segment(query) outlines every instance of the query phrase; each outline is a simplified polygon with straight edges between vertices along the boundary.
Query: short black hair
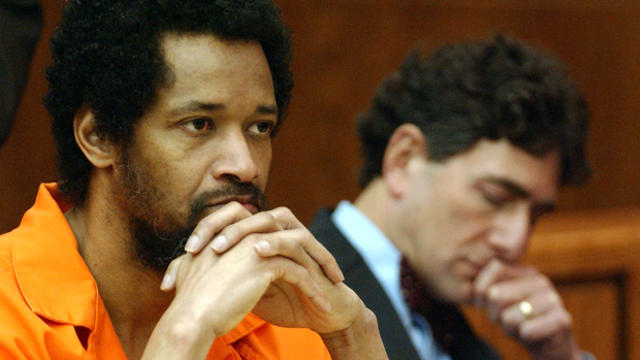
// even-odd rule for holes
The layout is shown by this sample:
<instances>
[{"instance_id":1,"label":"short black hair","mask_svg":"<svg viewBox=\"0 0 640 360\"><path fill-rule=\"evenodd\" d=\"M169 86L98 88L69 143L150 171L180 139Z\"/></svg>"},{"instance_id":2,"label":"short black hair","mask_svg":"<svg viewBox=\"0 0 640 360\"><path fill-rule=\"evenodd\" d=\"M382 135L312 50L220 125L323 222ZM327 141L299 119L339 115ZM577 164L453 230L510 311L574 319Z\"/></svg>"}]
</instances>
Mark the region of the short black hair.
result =
<instances>
[{"instance_id":1,"label":"short black hair","mask_svg":"<svg viewBox=\"0 0 640 360\"><path fill-rule=\"evenodd\" d=\"M412 123L419 127L425 136L428 148L428 159L435 161L444 161L452 156L469 149L481 139L496 140L506 138L509 142L533 155L540 156L558 148L562 156L561 185L580 184L590 176L590 168L585 156L585 143L589 116L586 104L576 87L569 79L563 66L551 57L525 43L497 34L492 41L471 41L445 46L430 56L424 56L419 49L412 50L400 68L385 79L377 90L370 108L359 115L357 125L364 161L358 181L363 188L374 178L380 175L383 156L390 137L397 127L405 123Z\"/></svg>"},{"instance_id":2,"label":"short black hair","mask_svg":"<svg viewBox=\"0 0 640 360\"><path fill-rule=\"evenodd\" d=\"M293 80L290 69L291 55L290 31L282 22L280 9L270 0L72 0L64 7L62 20L50 43L54 63L46 71L49 88L44 100L47 109L53 118L52 129L58 152L57 166L61 177L59 184L64 194L77 205L84 202L93 167L76 144L73 131L73 117L81 106L88 106L95 114L99 135L123 143L130 140L134 124L155 101L159 89L171 83L171 71L165 63L161 43L164 36L169 33L188 34L211 34L226 40L247 40L259 42L268 62L273 80L279 120L277 126L281 126L291 95Z\"/></svg>"}]
</instances>

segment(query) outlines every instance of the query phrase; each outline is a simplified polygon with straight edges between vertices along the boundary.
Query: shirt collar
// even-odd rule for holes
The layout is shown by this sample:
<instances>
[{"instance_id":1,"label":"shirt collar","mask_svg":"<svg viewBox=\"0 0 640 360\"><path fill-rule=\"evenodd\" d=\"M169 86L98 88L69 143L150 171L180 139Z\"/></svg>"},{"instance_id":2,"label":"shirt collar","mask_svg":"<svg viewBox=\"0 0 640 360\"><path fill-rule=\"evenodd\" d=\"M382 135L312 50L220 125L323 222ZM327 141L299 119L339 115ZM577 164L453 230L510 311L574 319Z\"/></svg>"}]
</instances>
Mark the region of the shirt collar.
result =
<instances>
[{"instance_id":1,"label":"shirt collar","mask_svg":"<svg viewBox=\"0 0 640 360\"><path fill-rule=\"evenodd\" d=\"M42 184L39 189L35 203L24 215L19 227L13 231L15 235L12 245L12 253L17 282L26 302L33 312L52 321L86 327L91 330L95 329L98 295L96 283L78 251L75 237L63 213L72 207L62 196L55 184Z\"/></svg>"},{"instance_id":2,"label":"shirt collar","mask_svg":"<svg viewBox=\"0 0 640 360\"><path fill-rule=\"evenodd\" d=\"M266 324L266 321L260 318L256 315L250 312L243 320L243 321L234 328L228 333L221 338L226 344L231 344L243 338L258 328Z\"/></svg>"}]
</instances>

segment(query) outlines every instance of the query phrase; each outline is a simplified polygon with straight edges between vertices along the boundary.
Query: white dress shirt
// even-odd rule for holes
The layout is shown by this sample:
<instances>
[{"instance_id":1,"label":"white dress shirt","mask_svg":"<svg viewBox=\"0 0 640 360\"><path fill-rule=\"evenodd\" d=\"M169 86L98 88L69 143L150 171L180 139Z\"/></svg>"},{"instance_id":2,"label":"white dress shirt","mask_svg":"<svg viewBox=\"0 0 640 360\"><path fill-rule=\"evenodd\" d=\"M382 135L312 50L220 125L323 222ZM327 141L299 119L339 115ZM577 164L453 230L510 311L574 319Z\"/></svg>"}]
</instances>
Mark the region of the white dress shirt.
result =
<instances>
[{"instance_id":1,"label":"white dress shirt","mask_svg":"<svg viewBox=\"0 0 640 360\"><path fill-rule=\"evenodd\" d=\"M336 226L360 254L386 293L399 316L422 360L451 360L434 341L430 327L424 317L419 314L410 311L403 298L400 280L400 268L401 254L379 229L354 206L349 201L341 201L333 213L331 218Z\"/></svg>"}]
</instances>

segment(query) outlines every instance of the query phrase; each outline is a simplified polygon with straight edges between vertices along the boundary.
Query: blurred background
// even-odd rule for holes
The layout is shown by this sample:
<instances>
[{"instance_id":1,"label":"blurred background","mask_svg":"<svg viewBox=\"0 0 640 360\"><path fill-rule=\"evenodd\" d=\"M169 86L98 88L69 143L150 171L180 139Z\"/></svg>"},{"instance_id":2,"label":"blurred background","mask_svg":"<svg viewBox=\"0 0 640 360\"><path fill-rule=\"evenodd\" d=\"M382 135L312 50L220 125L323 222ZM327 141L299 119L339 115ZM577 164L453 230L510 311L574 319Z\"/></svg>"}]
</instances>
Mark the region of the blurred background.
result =
<instances>
[{"instance_id":1,"label":"blurred background","mask_svg":"<svg viewBox=\"0 0 640 360\"><path fill-rule=\"evenodd\" d=\"M580 343L602 359L640 359L640 331L634 328L634 319L640 319L638 268L640 233L640 122L636 118L640 111L640 2L600 0L473 0L430 1L426 0L275 0L282 8L285 21L293 30L294 48L293 70L296 84L286 124L274 142L274 157L268 192L272 205L287 205L307 224L319 206L331 206L341 199L353 199L357 193L356 179L360 162L358 144L354 134L355 116L368 105L378 83L399 65L409 50L418 45L428 49L467 39L488 38L498 32L524 40L550 53L563 62L588 101L592 116L587 152L595 174L588 184L578 188L562 190L559 201L559 214L543 221L533 240L530 259L560 284L566 302L574 314ZM49 129L50 121L41 101L46 89L44 70L50 59L47 42L59 18L64 0L42 1L45 22L42 38L36 50L24 96L18 109L12 133L0 152L0 232L6 232L17 225L23 212L31 206L40 182L56 180L55 150ZM469 313L478 328L493 339L500 334L471 309ZM520 348L499 337L497 345L509 359L522 354Z\"/></svg>"}]
</instances>

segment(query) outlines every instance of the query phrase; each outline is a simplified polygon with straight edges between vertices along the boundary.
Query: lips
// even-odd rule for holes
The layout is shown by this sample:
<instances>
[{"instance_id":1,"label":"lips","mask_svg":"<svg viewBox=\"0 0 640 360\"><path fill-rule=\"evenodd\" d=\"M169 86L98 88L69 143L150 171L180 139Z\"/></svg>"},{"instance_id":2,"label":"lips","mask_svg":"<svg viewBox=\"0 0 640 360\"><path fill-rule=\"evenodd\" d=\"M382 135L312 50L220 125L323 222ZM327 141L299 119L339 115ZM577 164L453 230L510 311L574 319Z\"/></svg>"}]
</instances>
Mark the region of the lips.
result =
<instances>
[{"instance_id":1,"label":"lips","mask_svg":"<svg viewBox=\"0 0 640 360\"><path fill-rule=\"evenodd\" d=\"M259 188L252 184L246 183L230 183L228 184L223 184L216 188L205 191L196 196L190 203L191 213L191 221L195 223L204 217L231 202L236 202L240 204L251 213L254 214L268 207L266 199L263 193Z\"/></svg>"},{"instance_id":2,"label":"lips","mask_svg":"<svg viewBox=\"0 0 640 360\"><path fill-rule=\"evenodd\" d=\"M239 203L246 209L253 214L257 213L259 210L256 198L253 196L248 195L246 196L236 196L223 199L217 199L214 201L207 204L207 207L213 208L217 209L222 207L229 203L234 201Z\"/></svg>"},{"instance_id":3,"label":"lips","mask_svg":"<svg viewBox=\"0 0 640 360\"><path fill-rule=\"evenodd\" d=\"M473 279L474 278L475 278L481 269L481 266L473 262L466 259L462 260L458 263L460 273L465 277Z\"/></svg>"},{"instance_id":4,"label":"lips","mask_svg":"<svg viewBox=\"0 0 640 360\"><path fill-rule=\"evenodd\" d=\"M496 254L488 250L482 250L480 249L471 254L465 257L465 261L469 263L475 267L479 270L483 269L490 262L495 258L496 258Z\"/></svg>"}]
</instances>

